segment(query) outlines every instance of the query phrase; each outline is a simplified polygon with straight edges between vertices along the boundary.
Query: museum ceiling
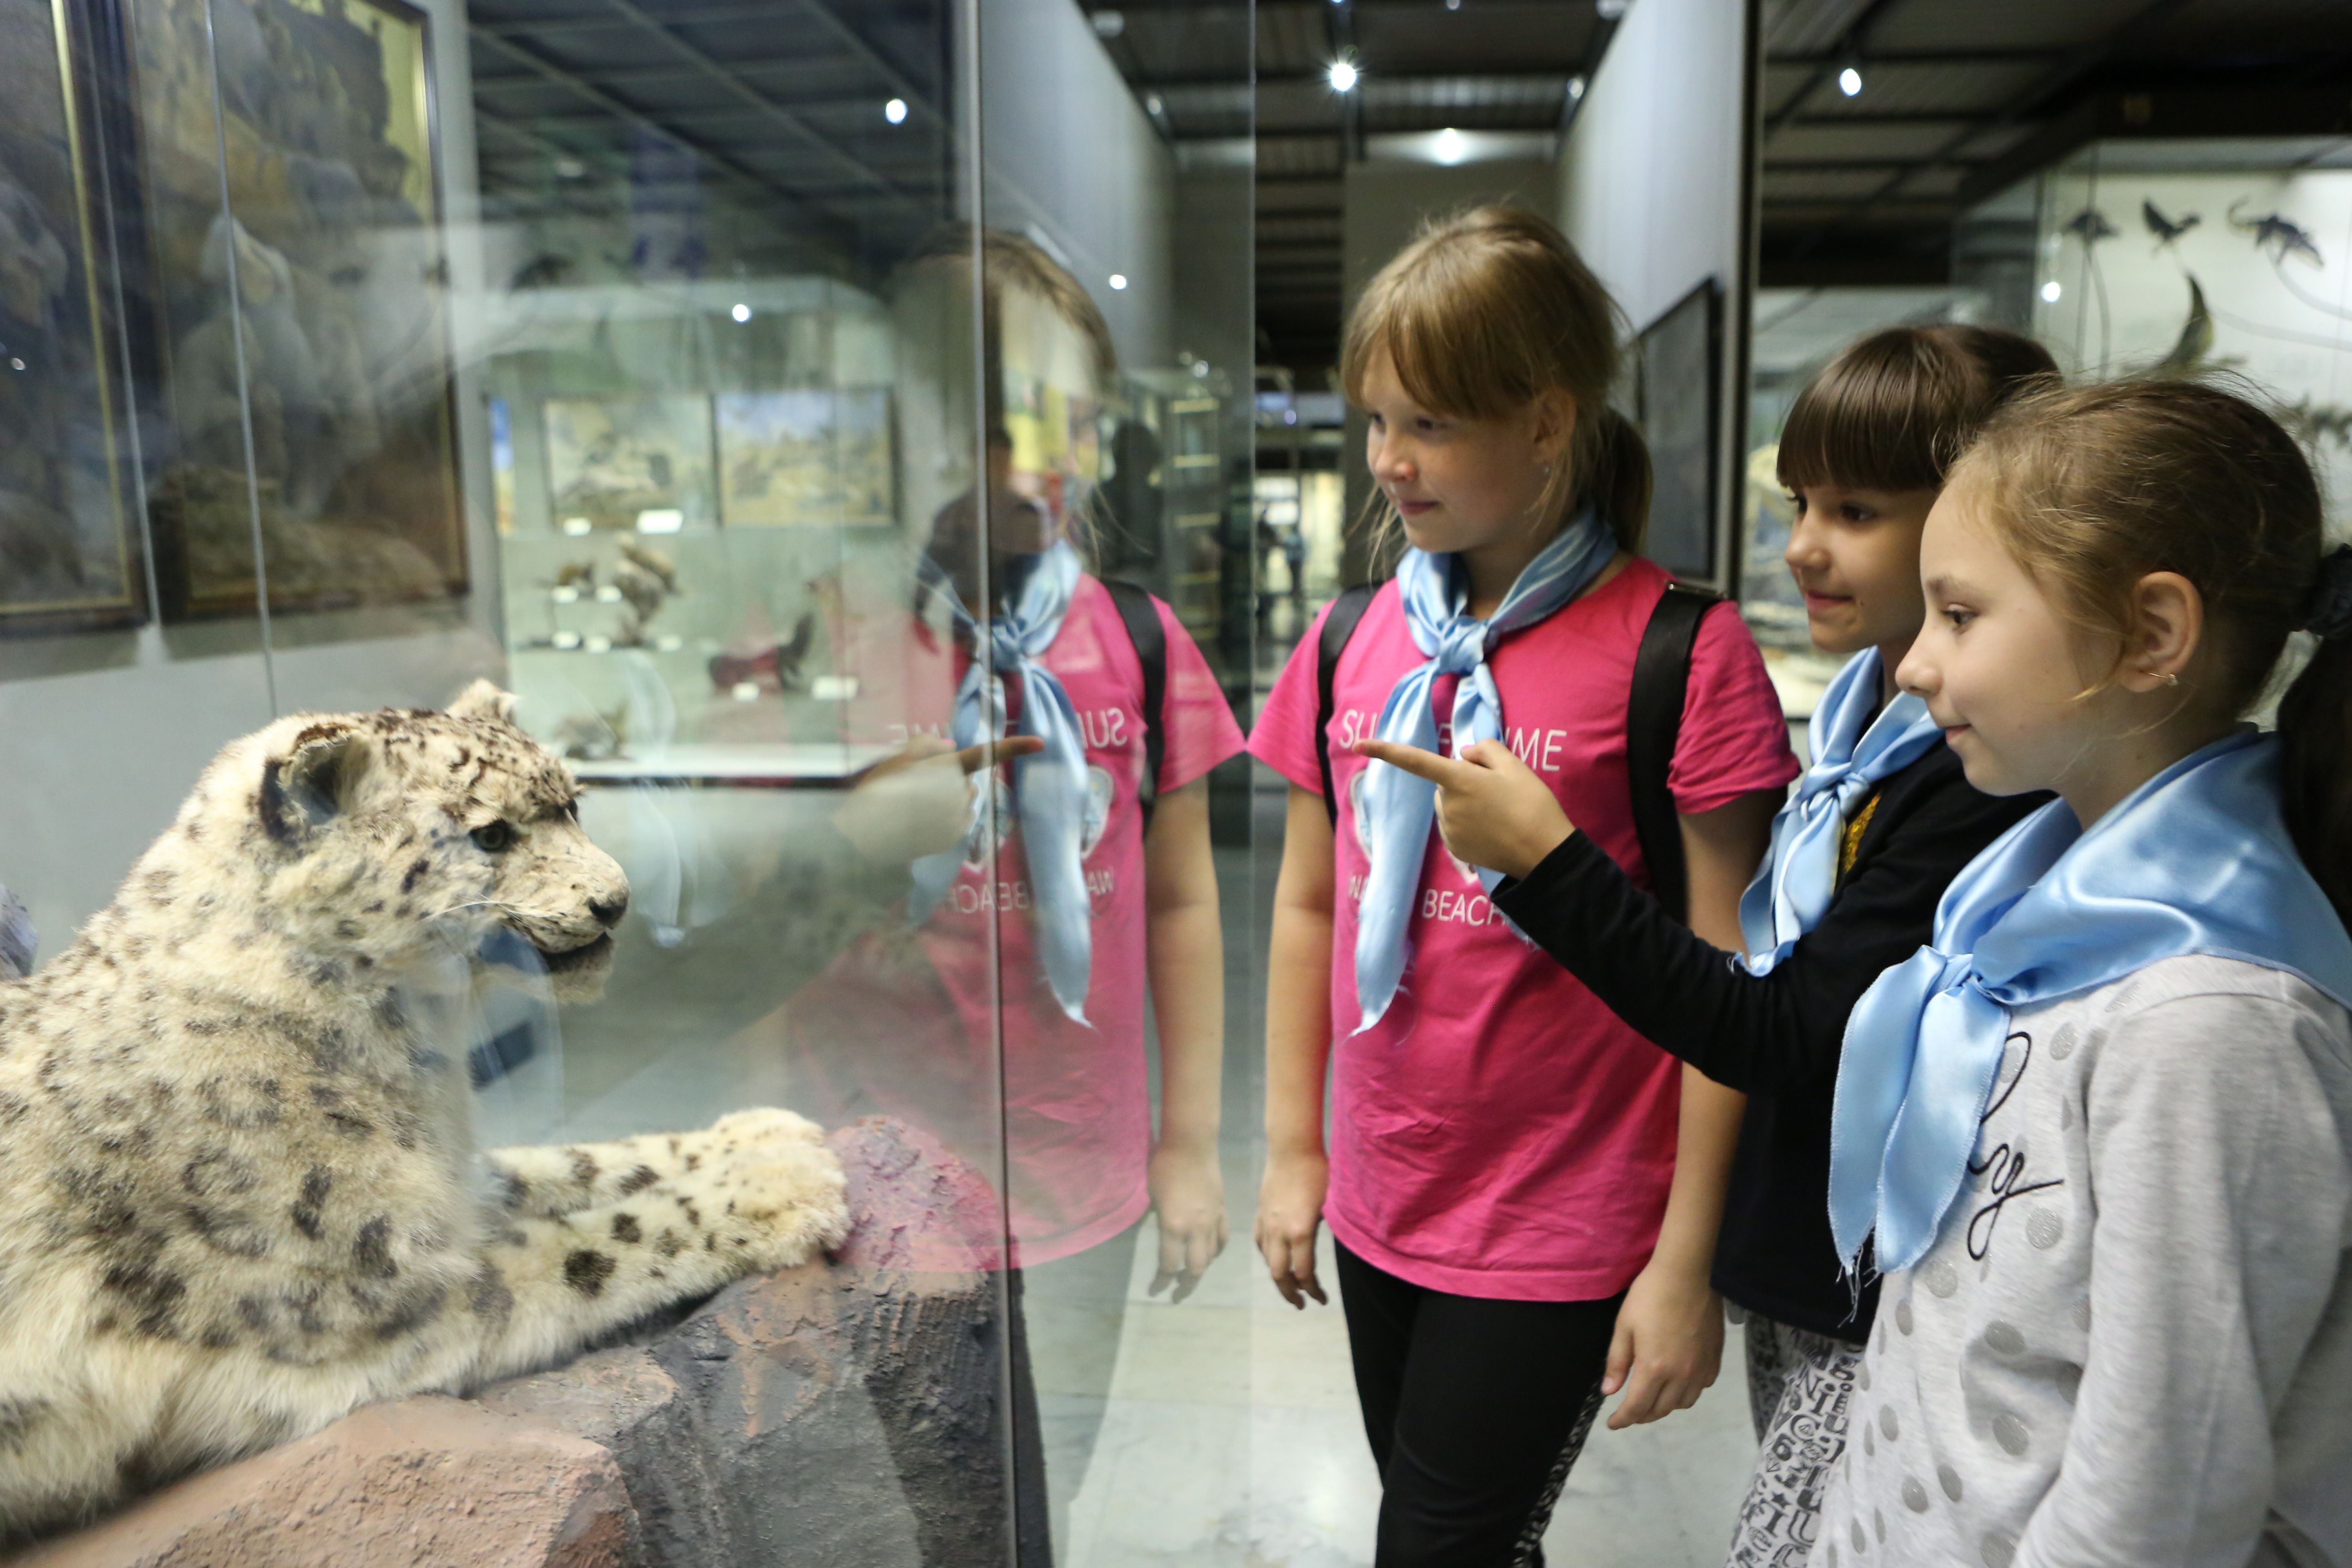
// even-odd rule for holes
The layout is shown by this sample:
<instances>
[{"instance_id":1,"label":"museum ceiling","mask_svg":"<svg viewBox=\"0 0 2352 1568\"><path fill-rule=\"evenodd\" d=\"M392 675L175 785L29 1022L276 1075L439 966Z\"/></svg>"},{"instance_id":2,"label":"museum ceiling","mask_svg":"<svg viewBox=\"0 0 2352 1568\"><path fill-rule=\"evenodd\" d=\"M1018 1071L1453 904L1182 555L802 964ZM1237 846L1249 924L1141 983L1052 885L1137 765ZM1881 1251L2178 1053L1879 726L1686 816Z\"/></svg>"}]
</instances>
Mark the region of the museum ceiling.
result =
<instances>
[{"instance_id":1,"label":"museum ceiling","mask_svg":"<svg viewBox=\"0 0 2352 1568\"><path fill-rule=\"evenodd\" d=\"M2342 0L1763 0L1759 90L1761 274L1766 284L1942 281L1953 216L1964 205L2092 136L2168 130L2200 135L2352 131L2352 6ZM777 214L773 248L820 246L857 273L886 268L938 220L954 176L936 0L473 0L470 25L486 202L490 214L587 212L656 187L647 164L687 153L754 199L733 209ZM1099 38L1185 166L1256 166L1256 278L1263 353L1302 369L1329 363L1341 308L1341 176L1348 161L1391 154L1440 130L1488 133L1487 148L1549 155L1608 45L1621 0L1258 0L1251 60L1244 8L1227 0L1081 0ZM1334 91L1330 68L1344 59L1359 73L1352 91Z\"/></svg>"}]
</instances>

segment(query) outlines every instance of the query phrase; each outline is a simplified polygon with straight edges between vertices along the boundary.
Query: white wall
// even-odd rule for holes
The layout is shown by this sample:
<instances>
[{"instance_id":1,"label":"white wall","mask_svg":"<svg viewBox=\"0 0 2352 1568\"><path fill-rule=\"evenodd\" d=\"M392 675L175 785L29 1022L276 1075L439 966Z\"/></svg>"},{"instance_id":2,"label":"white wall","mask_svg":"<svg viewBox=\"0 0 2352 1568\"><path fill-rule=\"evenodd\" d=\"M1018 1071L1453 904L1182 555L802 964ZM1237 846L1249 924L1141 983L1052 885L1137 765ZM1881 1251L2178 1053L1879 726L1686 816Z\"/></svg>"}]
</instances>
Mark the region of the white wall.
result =
<instances>
[{"instance_id":1,"label":"white wall","mask_svg":"<svg viewBox=\"0 0 2352 1568\"><path fill-rule=\"evenodd\" d=\"M1077 277L1105 312L1123 363L1133 367L1173 363L1172 258L1173 160L1073 0L981 0L980 17L983 184L982 220L992 227L1044 236L1045 247ZM1125 290L1112 290L1107 280L1115 272L1129 279Z\"/></svg>"},{"instance_id":2,"label":"white wall","mask_svg":"<svg viewBox=\"0 0 2352 1568\"><path fill-rule=\"evenodd\" d=\"M1725 290L1725 367L1717 491L1726 531L1717 559L1732 559L1729 517L1738 486L1752 226L1748 216L1754 0L1633 0L1588 89L1559 161L1561 225L1640 331L1710 275Z\"/></svg>"}]
</instances>

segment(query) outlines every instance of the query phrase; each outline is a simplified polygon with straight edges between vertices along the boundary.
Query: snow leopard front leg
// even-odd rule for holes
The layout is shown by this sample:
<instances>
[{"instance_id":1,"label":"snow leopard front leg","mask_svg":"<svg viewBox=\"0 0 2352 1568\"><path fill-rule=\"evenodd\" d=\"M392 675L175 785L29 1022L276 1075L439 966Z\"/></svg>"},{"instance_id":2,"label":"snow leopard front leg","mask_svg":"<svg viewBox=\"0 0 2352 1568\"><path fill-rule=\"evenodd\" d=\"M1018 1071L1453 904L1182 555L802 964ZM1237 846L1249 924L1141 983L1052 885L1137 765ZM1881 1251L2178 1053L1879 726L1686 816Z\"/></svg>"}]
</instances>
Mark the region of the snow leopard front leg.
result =
<instances>
[{"instance_id":1,"label":"snow leopard front leg","mask_svg":"<svg viewBox=\"0 0 2352 1568\"><path fill-rule=\"evenodd\" d=\"M498 1184L498 1198L509 1214L551 1217L624 1201L646 1190L744 1159L759 1160L769 1154L822 1147L824 1131L802 1116L778 1109L760 1108L730 1113L706 1129L683 1132L645 1134L600 1142L512 1147L488 1152L485 1158Z\"/></svg>"},{"instance_id":2,"label":"snow leopard front leg","mask_svg":"<svg viewBox=\"0 0 2352 1568\"><path fill-rule=\"evenodd\" d=\"M485 1335L472 1374L480 1382L528 1371L571 1353L600 1334L750 1274L796 1266L845 1238L849 1226L842 1167L819 1141L806 1140L761 1149L738 1151L727 1160L612 1202L559 1215L499 1213L488 1216L485 1249L468 1292L468 1306Z\"/></svg>"}]
</instances>

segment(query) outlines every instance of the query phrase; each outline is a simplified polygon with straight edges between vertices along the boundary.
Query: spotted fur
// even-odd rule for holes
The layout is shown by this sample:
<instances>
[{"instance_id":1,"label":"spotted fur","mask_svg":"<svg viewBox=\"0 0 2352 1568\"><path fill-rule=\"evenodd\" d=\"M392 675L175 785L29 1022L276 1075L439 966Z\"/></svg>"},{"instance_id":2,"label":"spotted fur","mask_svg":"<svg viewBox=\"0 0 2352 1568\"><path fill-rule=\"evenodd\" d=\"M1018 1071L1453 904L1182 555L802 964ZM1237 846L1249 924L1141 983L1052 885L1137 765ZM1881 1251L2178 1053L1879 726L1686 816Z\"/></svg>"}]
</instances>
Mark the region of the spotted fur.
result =
<instances>
[{"instance_id":1,"label":"spotted fur","mask_svg":"<svg viewBox=\"0 0 2352 1568\"><path fill-rule=\"evenodd\" d=\"M369 1401L468 1387L563 1358L602 1332L749 1272L799 1263L845 1233L842 1173L813 1124L781 1110L742 1111L703 1131L479 1155L473 1146L461 1023L486 960L502 942L563 996L598 989L628 893L621 869L579 829L568 770L510 722L511 699L483 682L447 710L292 716L227 747L109 906L53 963L0 988L0 1532L22 1532L90 1515L139 1489L308 1433Z\"/></svg>"}]
</instances>

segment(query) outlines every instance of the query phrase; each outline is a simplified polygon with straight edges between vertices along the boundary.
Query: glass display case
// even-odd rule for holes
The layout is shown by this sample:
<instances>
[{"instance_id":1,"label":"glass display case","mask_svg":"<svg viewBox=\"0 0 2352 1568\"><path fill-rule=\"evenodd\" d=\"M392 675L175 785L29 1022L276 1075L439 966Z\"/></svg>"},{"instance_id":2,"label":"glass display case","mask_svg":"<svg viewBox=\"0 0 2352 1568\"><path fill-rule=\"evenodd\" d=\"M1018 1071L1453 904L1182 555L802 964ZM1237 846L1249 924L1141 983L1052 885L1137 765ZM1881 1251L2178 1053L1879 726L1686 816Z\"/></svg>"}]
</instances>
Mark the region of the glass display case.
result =
<instances>
[{"instance_id":1,"label":"glass display case","mask_svg":"<svg viewBox=\"0 0 2352 1568\"><path fill-rule=\"evenodd\" d=\"M0 1106L25 1116L0 1163L14 1257L37 1226L47 1252L0 1306L0 1536L143 1528L195 1510L220 1542L299 1513L322 1552L367 1529L370 1466L414 1476L418 1560L633 1563L940 1564L1244 1561L1252 1331L1224 1235L1251 1202L1255 1106L1223 1090L1228 997L1212 870L1207 776L1236 753L1253 632L1248 302L1178 287L1174 152L1069 0L760 6L580 0L0 0L0 784L11 826L0 837ZM1206 931L1172 957L1146 915L1169 865L1210 891ZM1158 1334L1217 1371L1180 1390L1117 1376L1129 1345ZM1248 209L1181 240L1248 261ZM362 1478L305 1515L289 1500L294 1474ZM1200 14L1248 58L1248 5Z\"/></svg>"}]
</instances>

